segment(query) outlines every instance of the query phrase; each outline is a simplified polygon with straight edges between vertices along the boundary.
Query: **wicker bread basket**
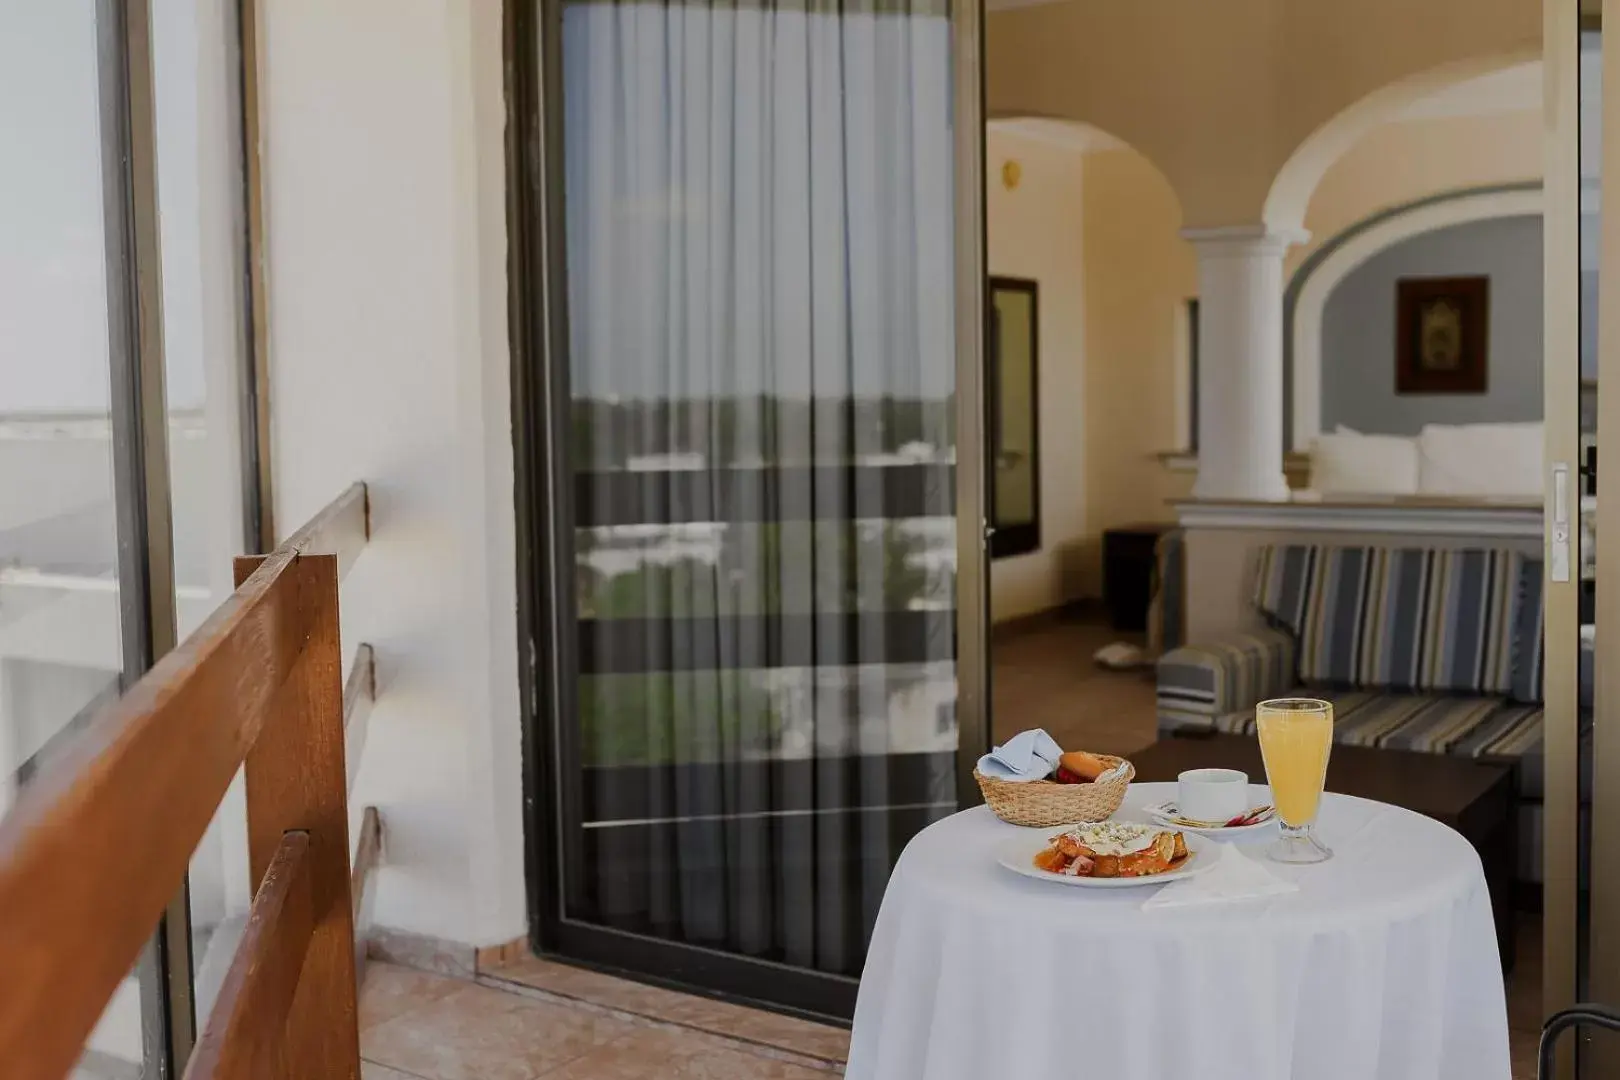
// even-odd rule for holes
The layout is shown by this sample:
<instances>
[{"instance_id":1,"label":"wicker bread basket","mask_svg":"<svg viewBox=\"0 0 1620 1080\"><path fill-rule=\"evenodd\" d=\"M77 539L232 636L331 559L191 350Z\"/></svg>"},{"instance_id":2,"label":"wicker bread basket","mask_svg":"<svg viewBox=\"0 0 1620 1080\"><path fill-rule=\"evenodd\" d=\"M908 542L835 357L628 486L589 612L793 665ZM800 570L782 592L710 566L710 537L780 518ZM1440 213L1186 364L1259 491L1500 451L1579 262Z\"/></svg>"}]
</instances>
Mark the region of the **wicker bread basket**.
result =
<instances>
[{"instance_id":1,"label":"wicker bread basket","mask_svg":"<svg viewBox=\"0 0 1620 1080\"><path fill-rule=\"evenodd\" d=\"M1014 825L1042 828L1105 820L1119 809L1127 789L1135 774L1132 766L1121 758L1098 754L1099 759L1110 770L1123 763L1125 767L1123 773L1103 782L1084 784L1062 784L1048 780L1016 782L989 777L975 770L973 774L988 805L999 818Z\"/></svg>"}]
</instances>

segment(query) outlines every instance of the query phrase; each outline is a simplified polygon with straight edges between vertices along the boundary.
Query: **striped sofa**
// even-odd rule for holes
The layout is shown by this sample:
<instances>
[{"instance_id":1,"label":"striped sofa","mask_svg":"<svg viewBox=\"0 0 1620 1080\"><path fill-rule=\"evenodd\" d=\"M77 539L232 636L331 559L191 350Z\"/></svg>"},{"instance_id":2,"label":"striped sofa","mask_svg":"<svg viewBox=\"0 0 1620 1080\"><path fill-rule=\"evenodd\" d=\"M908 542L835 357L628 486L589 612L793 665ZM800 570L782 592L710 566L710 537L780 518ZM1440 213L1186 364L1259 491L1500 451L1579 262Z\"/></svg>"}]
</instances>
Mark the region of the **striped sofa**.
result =
<instances>
[{"instance_id":1,"label":"striped sofa","mask_svg":"<svg viewBox=\"0 0 1620 1080\"><path fill-rule=\"evenodd\" d=\"M1267 698L1304 693L1334 701L1337 743L1453 755L1516 766L1520 798L1539 803L1542 779L1542 564L1539 558L1509 551L1277 544L1256 549L1253 601L1265 628L1186 644L1161 654L1157 672L1158 723L1161 736L1199 729L1250 735L1254 729L1254 704ZM1538 835L1527 846L1527 853L1540 848Z\"/></svg>"}]
</instances>

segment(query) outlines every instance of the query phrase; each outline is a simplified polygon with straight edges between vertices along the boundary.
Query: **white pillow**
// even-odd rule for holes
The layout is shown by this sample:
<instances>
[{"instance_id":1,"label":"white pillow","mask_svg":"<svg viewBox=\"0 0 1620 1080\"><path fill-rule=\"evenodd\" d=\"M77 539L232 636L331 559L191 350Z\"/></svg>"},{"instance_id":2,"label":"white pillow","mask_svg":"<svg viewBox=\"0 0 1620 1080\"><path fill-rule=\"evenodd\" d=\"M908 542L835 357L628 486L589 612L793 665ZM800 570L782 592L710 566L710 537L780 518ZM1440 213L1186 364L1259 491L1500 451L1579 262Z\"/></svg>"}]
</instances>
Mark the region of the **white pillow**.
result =
<instances>
[{"instance_id":1,"label":"white pillow","mask_svg":"<svg viewBox=\"0 0 1620 1080\"><path fill-rule=\"evenodd\" d=\"M1367 435L1341 431L1317 436L1312 442L1311 463L1311 489L1326 494L1356 493L1371 494L1413 494L1417 492L1419 475L1417 445L1413 438L1403 436Z\"/></svg>"},{"instance_id":2,"label":"white pillow","mask_svg":"<svg viewBox=\"0 0 1620 1080\"><path fill-rule=\"evenodd\" d=\"M1422 494L1509 497L1540 497L1544 490L1544 428L1540 422L1460 425L1425 425L1417 439L1419 458L1419 489Z\"/></svg>"}]
</instances>

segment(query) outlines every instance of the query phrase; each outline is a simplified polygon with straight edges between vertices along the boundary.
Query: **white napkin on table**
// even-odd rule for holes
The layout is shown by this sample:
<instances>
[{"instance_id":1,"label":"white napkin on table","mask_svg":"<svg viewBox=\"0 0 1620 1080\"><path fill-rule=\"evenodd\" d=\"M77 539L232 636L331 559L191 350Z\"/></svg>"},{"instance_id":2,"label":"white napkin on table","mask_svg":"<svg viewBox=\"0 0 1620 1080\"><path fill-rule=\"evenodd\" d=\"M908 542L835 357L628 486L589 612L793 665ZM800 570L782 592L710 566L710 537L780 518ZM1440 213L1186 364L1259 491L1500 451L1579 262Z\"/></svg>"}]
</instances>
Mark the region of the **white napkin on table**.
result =
<instances>
[{"instance_id":1,"label":"white napkin on table","mask_svg":"<svg viewBox=\"0 0 1620 1080\"><path fill-rule=\"evenodd\" d=\"M1298 884L1280 878L1261 862L1245 853L1239 845L1232 843L1216 843L1209 857L1215 860L1214 865L1202 873L1166 884L1142 904L1143 910L1148 910L1269 897L1298 891Z\"/></svg>"},{"instance_id":2,"label":"white napkin on table","mask_svg":"<svg viewBox=\"0 0 1620 1080\"><path fill-rule=\"evenodd\" d=\"M1018 734L979 759L977 767L983 775L1014 782L1025 782L1045 779L1056 769L1062 750L1043 729L1031 729Z\"/></svg>"}]
</instances>

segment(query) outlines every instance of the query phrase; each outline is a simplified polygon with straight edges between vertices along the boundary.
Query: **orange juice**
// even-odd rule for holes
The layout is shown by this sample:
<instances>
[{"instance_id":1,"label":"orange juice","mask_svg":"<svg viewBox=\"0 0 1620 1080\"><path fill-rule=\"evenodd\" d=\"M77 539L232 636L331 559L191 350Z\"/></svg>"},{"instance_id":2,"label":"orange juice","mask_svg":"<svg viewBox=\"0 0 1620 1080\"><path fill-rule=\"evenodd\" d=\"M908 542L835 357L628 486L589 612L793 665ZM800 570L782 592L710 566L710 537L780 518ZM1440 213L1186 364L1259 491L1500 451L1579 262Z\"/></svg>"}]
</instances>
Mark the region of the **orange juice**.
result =
<instances>
[{"instance_id":1,"label":"orange juice","mask_svg":"<svg viewBox=\"0 0 1620 1080\"><path fill-rule=\"evenodd\" d=\"M1268 779L1278 815L1286 825L1297 827L1311 823L1315 818L1323 789L1332 741L1333 727L1331 704L1300 700L1263 703L1257 708L1257 730Z\"/></svg>"}]
</instances>

